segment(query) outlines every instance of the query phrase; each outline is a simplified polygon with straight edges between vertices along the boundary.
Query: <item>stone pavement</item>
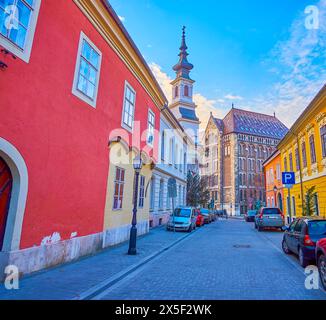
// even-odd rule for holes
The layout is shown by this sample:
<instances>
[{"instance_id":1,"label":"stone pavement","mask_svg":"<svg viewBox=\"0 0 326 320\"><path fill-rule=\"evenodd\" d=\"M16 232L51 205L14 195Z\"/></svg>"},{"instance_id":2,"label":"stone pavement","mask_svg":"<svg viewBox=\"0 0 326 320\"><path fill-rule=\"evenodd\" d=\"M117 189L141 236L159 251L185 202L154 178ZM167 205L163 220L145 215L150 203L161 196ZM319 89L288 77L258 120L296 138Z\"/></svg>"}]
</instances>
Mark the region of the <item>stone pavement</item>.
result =
<instances>
[{"instance_id":1,"label":"stone pavement","mask_svg":"<svg viewBox=\"0 0 326 320\"><path fill-rule=\"evenodd\" d=\"M150 233L139 238L137 243L138 253L136 256L127 256L129 242L115 247L107 249L93 256L84 258L78 261L43 271L27 276L20 280L20 290L6 290L3 284L0 284L0 300L16 299L39 300L47 300L58 299L63 300L74 299L78 299L80 295L102 282L124 270L139 263L145 259L187 236L189 234L168 232L162 227L151 230Z\"/></svg>"},{"instance_id":2,"label":"stone pavement","mask_svg":"<svg viewBox=\"0 0 326 320\"><path fill-rule=\"evenodd\" d=\"M166 232L164 228L153 229L148 235L141 237L138 241L139 254L135 256L127 256L128 243L104 251L94 256L85 258L79 261L45 271L23 278L20 282L20 289L15 291L7 291L2 284L0 290L0 299L67 299L90 298L98 300L192 300L196 299L201 300L284 300L326 300L326 293L321 290L307 290L304 285L305 275L295 256L286 256L281 249L282 232L276 231L259 232L250 224L240 220L229 219L219 221L200 229L192 234ZM108 285L103 289L104 284Z\"/></svg>"},{"instance_id":3,"label":"stone pavement","mask_svg":"<svg viewBox=\"0 0 326 320\"><path fill-rule=\"evenodd\" d=\"M195 299L204 300L289 300L326 300L326 293L321 290L306 290L305 285L305 278L304 269L299 266L297 258L286 256L280 249L282 232L267 231L261 233L254 229L253 225L242 221L229 219L208 226L196 233L190 238L174 247L168 252L161 255L138 270L96 297L96 299L149 300L191 300Z\"/></svg>"}]
</instances>

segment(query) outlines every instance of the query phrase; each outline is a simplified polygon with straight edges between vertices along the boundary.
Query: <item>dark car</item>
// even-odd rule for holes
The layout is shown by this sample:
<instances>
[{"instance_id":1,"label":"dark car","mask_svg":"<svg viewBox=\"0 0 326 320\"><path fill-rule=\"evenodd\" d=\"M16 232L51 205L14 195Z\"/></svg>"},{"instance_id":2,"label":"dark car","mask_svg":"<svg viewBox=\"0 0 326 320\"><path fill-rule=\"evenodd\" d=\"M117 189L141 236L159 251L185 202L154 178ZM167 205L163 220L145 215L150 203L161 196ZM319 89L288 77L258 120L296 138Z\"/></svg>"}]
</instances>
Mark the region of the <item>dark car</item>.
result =
<instances>
[{"instance_id":1,"label":"dark car","mask_svg":"<svg viewBox=\"0 0 326 320\"><path fill-rule=\"evenodd\" d=\"M222 218L227 218L227 212L224 208L223 210L216 210L216 213L217 217Z\"/></svg>"},{"instance_id":2,"label":"dark car","mask_svg":"<svg viewBox=\"0 0 326 320\"><path fill-rule=\"evenodd\" d=\"M249 210L244 216L246 222L255 222L255 217L258 213L258 211L256 210Z\"/></svg>"},{"instance_id":3,"label":"dark car","mask_svg":"<svg viewBox=\"0 0 326 320\"><path fill-rule=\"evenodd\" d=\"M317 242L316 249L316 263L318 267L319 271L320 279L323 286L326 291L326 238L323 238Z\"/></svg>"},{"instance_id":4,"label":"dark car","mask_svg":"<svg viewBox=\"0 0 326 320\"><path fill-rule=\"evenodd\" d=\"M285 232L283 238L282 245L283 251L287 254L293 253L299 256L299 261L301 266L304 267L308 266L311 262L315 263L316 259L316 244L319 239L325 238L326 234L326 220L324 219L308 217L303 217L295 220L289 227L285 227Z\"/></svg>"},{"instance_id":5,"label":"dark car","mask_svg":"<svg viewBox=\"0 0 326 320\"><path fill-rule=\"evenodd\" d=\"M203 215L204 219L204 223L207 224L211 223L212 221L211 215L209 210L207 209L200 209L200 213Z\"/></svg>"},{"instance_id":6,"label":"dark car","mask_svg":"<svg viewBox=\"0 0 326 320\"><path fill-rule=\"evenodd\" d=\"M215 211L209 211L211 217L211 221L216 221L217 219L217 214L216 216Z\"/></svg>"}]
</instances>

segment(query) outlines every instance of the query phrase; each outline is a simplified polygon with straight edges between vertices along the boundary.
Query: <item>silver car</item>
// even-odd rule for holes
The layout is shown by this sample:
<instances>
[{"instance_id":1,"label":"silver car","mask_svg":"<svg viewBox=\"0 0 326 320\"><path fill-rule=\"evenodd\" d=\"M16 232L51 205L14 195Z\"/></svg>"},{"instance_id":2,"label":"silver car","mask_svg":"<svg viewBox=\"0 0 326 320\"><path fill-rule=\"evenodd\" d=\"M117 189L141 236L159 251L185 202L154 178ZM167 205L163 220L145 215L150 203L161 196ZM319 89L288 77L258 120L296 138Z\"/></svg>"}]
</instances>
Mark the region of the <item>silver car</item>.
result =
<instances>
[{"instance_id":1,"label":"silver car","mask_svg":"<svg viewBox=\"0 0 326 320\"><path fill-rule=\"evenodd\" d=\"M259 230L257 231L263 231L265 227L266 228L279 228L282 230L285 224L284 221L284 216L282 212L281 212L279 208L261 208L258 214L256 215L255 220L255 228Z\"/></svg>"},{"instance_id":2,"label":"silver car","mask_svg":"<svg viewBox=\"0 0 326 320\"><path fill-rule=\"evenodd\" d=\"M197 216L196 209L191 207L179 207L174 210L174 216L173 214L171 215L167 225L167 230L169 231L173 230L180 231L184 231L191 232L196 228L196 224Z\"/></svg>"}]
</instances>

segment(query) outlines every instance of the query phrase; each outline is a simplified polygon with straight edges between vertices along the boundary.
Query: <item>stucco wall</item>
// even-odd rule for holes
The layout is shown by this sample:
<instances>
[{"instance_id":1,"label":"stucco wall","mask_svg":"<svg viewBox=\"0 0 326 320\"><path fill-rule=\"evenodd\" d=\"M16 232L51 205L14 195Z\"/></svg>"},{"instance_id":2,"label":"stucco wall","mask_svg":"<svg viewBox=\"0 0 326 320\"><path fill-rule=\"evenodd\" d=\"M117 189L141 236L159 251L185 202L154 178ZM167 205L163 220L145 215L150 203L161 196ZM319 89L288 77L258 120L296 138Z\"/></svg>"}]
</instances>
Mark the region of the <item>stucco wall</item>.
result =
<instances>
[{"instance_id":1,"label":"stucco wall","mask_svg":"<svg viewBox=\"0 0 326 320\"><path fill-rule=\"evenodd\" d=\"M29 64L19 59L14 60L9 54L1 59L9 66L0 76L1 99L0 118L0 135L17 148L25 160L29 175L29 184L27 202L24 217L20 247L22 249L40 245L45 240L49 240L54 233L62 240L67 240L74 234L81 236L103 232L103 216L105 205L109 167L109 156L108 141L111 130L121 126L121 119L125 81L129 82L137 93L135 116L135 120L140 120L140 132L147 128L148 107L155 112L156 128L159 128L159 110L138 80L130 71L124 63L72 1L59 0L57 1L42 1ZM85 33L102 53L102 61L96 109L90 106L72 94L72 89L77 53L81 30ZM142 140L141 147L146 143ZM124 216L122 223L126 221Z\"/></svg>"},{"instance_id":2,"label":"stucco wall","mask_svg":"<svg viewBox=\"0 0 326 320\"><path fill-rule=\"evenodd\" d=\"M112 162L110 164L106 198L106 202L104 218L104 230L113 229L130 225L132 220L133 206L134 182L134 176L135 172L132 163L129 162L136 156L135 152L131 152L129 153L121 143L113 143L110 150ZM150 182L152 175L152 171L150 165L144 165L139 175L145 176L145 199L143 208L138 207L137 216L138 222L144 221L148 222L149 218L149 212ZM122 209L120 210L114 210L113 207L114 183L116 171L116 166L125 170L125 179L123 196ZM116 163L113 159L119 159ZM139 191L138 196L139 198Z\"/></svg>"}]
</instances>

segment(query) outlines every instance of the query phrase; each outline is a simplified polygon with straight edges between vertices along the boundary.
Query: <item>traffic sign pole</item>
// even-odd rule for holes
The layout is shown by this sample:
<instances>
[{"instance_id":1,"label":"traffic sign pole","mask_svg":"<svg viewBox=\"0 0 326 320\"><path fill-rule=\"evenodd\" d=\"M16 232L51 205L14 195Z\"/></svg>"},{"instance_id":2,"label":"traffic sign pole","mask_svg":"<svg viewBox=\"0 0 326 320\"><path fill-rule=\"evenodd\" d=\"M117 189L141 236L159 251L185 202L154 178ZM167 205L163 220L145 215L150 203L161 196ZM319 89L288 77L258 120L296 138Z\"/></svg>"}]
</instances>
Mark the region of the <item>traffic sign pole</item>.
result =
<instances>
[{"instance_id":1,"label":"traffic sign pole","mask_svg":"<svg viewBox=\"0 0 326 320\"><path fill-rule=\"evenodd\" d=\"M291 191L290 191L293 186L294 184L295 186L295 173L293 172L283 172L282 175L282 182L286 189L287 187L288 191L288 200L287 205L288 209L289 223L293 222L292 221L291 202Z\"/></svg>"},{"instance_id":2,"label":"traffic sign pole","mask_svg":"<svg viewBox=\"0 0 326 320\"><path fill-rule=\"evenodd\" d=\"M291 204L291 190L290 192L291 188L289 186L288 189L288 203L289 219L289 224L291 224L292 219Z\"/></svg>"}]
</instances>

